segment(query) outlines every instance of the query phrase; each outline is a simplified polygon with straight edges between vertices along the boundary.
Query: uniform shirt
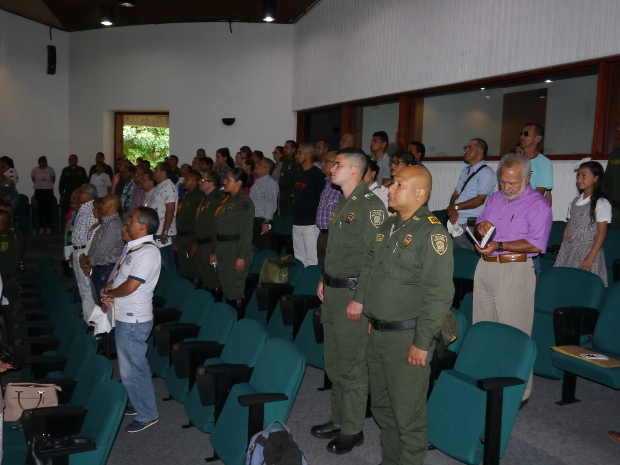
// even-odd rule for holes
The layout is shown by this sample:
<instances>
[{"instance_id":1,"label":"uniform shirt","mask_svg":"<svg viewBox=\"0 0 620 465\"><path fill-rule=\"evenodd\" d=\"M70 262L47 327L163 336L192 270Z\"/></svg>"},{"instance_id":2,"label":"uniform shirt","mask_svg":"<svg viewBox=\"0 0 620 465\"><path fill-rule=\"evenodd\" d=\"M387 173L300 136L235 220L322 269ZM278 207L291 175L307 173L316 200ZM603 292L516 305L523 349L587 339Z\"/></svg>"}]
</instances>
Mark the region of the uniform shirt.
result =
<instances>
[{"instance_id":1,"label":"uniform shirt","mask_svg":"<svg viewBox=\"0 0 620 465\"><path fill-rule=\"evenodd\" d=\"M541 153L539 153L536 157L530 160L531 173L530 184L534 189L539 188L544 188L548 190L553 190L553 164L548 158Z\"/></svg>"},{"instance_id":2,"label":"uniform shirt","mask_svg":"<svg viewBox=\"0 0 620 465\"><path fill-rule=\"evenodd\" d=\"M59 191L62 197L69 197L73 191L82 185L88 182L88 178L85 169L80 166L67 166L62 171L59 183Z\"/></svg>"},{"instance_id":3,"label":"uniform shirt","mask_svg":"<svg viewBox=\"0 0 620 465\"><path fill-rule=\"evenodd\" d=\"M605 198L598 198L595 209L595 219L597 223L601 222L612 223L612 208L610 202ZM591 197L585 197L581 193L575 200L576 206L590 205ZM567 219L570 219L570 216L572 201L570 206L569 204L567 215Z\"/></svg>"},{"instance_id":4,"label":"uniform shirt","mask_svg":"<svg viewBox=\"0 0 620 465\"><path fill-rule=\"evenodd\" d=\"M176 236L177 232L176 225L176 204L178 199L178 195L174 184L170 179L166 179L155 186L153 190L149 192L145 195L145 202L147 206L156 210L159 220L159 225L157 233L157 237L162 234L164 225L165 218L166 204L171 203L175 203L175 213L167 233L169 237L165 243L157 241L158 246L163 247L167 246L171 244L171 237Z\"/></svg>"},{"instance_id":5,"label":"uniform shirt","mask_svg":"<svg viewBox=\"0 0 620 465\"><path fill-rule=\"evenodd\" d=\"M214 212L214 218L215 232L217 236L239 236L239 239L234 241L216 241L215 245L218 261L223 261L222 257L230 259L242 258L248 260L252 251L252 247L254 212L254 206L252 200L244 194L240 193L234 196L225 193Z\"/></svg>"},{"instance_id":6,"label":"uniform shirt","mask_svg":"<svg viewBox=\"0 0 620 465\"><path fill-rule=\"evenodd\" d=\"M249 192L249 196L253 201L255 208L255 217L263 218L267 221L271 221L277 208L279 189L278 183L269 175L266 175L256 179Z\"/></svg>"},{"instance_id":7,"label":"uniform shirt","mask_svg":"<svg viewBox=\"0 0 620 465\"><path fill-rule=\"evenodd\" d=\"M374 158L377 162L379 169L377 176L377 181L379 184L383 184L383 181L387 179L391 179L390 157L388 153L384 153L381 159Z\"/></svg>"},{"instance_id":8,"label":"uniform shirt","mask_svg":"<svg viewBox=\"0 0 620 465\"><path fill-rule=\"evenodd\" d=\"M335 210L329 225L329 230L325 261L325 271L330 277L339 278L358 277L367 264L369 250L376 236L377 230L383 223L387 217L387 212L381 200L374 194L369 191L366 183L361 182L354 190L349 198L342 197Z\"/></svg>"},{"instance_id":9,"label":"uniform shirt","mask_svg":"<svg viewBox=\"0 0 620 465\"><path fill-rule=\"evenodd\" d=\"M456 203L464 202L481 195L487 196L495 191L497 184L497 180L494 170L487 166L483 168L485 163L480 161L473 165L466 165L461 172L457 182L456 190L459 194ZM476 208L469 209L458 210L458 224L466 224L469 218L476 218L482 211L484 207L484 203ZM476 173L467 184L463 190L463 187L466 181L473 173Z\"/></svg>"},{"instance_id":10,"label":"uniform shirt","mask_svg":"<svg viewBox=\"0 0 620 465\"><path fill-rule=\"evenodd\" d=\"M195 235L197 240L202 241L208 241L203 243L206 246L210 253L214 253L215 247L215 242L216 230L214 212L220 204L224 196L223 192L219 190L215 190L204 197L197 210L195 220Z\"/></svg>"},{"instance_id":11,"label":"uniform shirt","mask_svg":"<svg viewBox=\"0 0 620 465\"><path fill-rule=\"evenodd\" d=\"M86 246L88 241L88 235L92 227L97 221L93 213L93 206L94 202L92 200L81 205L76 215L73 226L71 240L73 246L77 246L79 247Z\"/></svg>"},{"instance_id":12,"label":"uniform shirt","mask_svg":"<svg viewBox=\"0 0 620 465\"><path fill-rule=\"evenodd\" d=\"M93 266L107 265L116 263L121 254L123 248L122 231L122 223L118 213L111 216L101 218L101 224L94 234L88 254L91 260Z\"/></svg>"},{"instance_id":13,"label":"uniform shirt","mask_svg":"<svg viewBox=\"0 0 620 465\"><path fill-rule=\"evenodd\" d=\"M376 232L371 249L372 260L361 276L358 290L363 296L364 313L369 317L380 320L394 322L416 319L415 335L412 342L420 349L428 350L439 330L451 306L454 292L453 279L453 255L451 239L438 219L430 213L427 207L423 205L410 219L402 220L398 215L388 218Z\"/></svg>"},{"instance_id":14,"label":"uniform shirt","mask_svg":"<svg viewBox=\"0 0 620 465\"><path fill-rule=\"evenodd\" d=\"M319 202L325 183L325 177L322 171L313 165L312 167L299 173L296 181L294 185L294 202L293 225L314 225L316 222L316 215Z\"/></svg>"},{"instance_id":15,"label":"uniform shirt","mask_svg":"<svg viewBox=\"0 0 620 465\"><path fill-rule=\"evenodd\" d=\"M382 185L375 181L369 186L369 190L372 192L383 202L386 209L388 208L388 200L389 189L385 186Z\"/></svg>"},{"instance_id":16,"label":"uniform shirt","mask_svg":"<svg viewBox=\"0 0 620 465\"><path fill-rule=\"evenodd\" d=\"M196 188L192 192L187 192L183 199L179 204L176 218L177 234L194 235L194 224L197 210L204 196L203 192Z\"/></svg>"},{"instance_id":17,"label":"uniform shirt","mask_svg":"<svg viewBox=\"0 0 620 465\"><path fill-rule=\"evenodd\" d=\"M161 268L161 254L154 242L153 235L148 235L141 238L128 242L124 252L114 269L110 278L112 288L116 288L131 278L141 282L140 286L132 293L124 297L114 298L115 320L127 323L141 323L153 320L153 309L152 305L153 293L158 280Z\"/></svg>"},{"instance_id":18,"label":"uniform shirt","mask_svg":"<svg viewBox=\"0 0 620 465\"><path fill-rule=\"evenodd\" d=\"M103 172L104 173L93 173L90 177L90 182L95 188L97 193L97 197L100 198L104 197L109 194L109 189L112 185L111 178L107 173Z\"/></svg>"},{"instance_id":19,"label":"uniform shirt","mask_svg":"<svg viewBox=\"0 0 620 465\"><path fill-rule=\"evenodd\" d=\"M316 226L321 230L327 230L334 211L338 203L343 196L339 187L332 184L328 177L326 179L325 185L321 195L317 209L316 220Z\"/></svg>"},{"instance_id":20,"label":"uniform shirt","mask_svg":"<svg viewBox=\"0 0 620 465\"><path fill-rule=\"evenodd\" d=\"M55 174L53 168L49 167L44 168L36 167L32 169L31 173L31 177L33 182L33 186L35 190L49 190L54 188Z\"/></svg>"},{"instance_id":21,"label":"uniform shirt","mask_svg":"<svg viewBox=\"0 0 620 465\"><path fill-rule=\"evenodd\" d=\"M489 220L496 228L493 240L499 242L508 242L518 240L526 240L544 254L546 250L552 223L552 212L549 204L540 193L527 186L520 196L511 200L507 199L501 191L497 191L488 198L482 214L478 218L477 223ZM535 256L539 253L532 253L527 256ZM496 251L493 255L499 255Z\"/></svg>"}]
</instances>

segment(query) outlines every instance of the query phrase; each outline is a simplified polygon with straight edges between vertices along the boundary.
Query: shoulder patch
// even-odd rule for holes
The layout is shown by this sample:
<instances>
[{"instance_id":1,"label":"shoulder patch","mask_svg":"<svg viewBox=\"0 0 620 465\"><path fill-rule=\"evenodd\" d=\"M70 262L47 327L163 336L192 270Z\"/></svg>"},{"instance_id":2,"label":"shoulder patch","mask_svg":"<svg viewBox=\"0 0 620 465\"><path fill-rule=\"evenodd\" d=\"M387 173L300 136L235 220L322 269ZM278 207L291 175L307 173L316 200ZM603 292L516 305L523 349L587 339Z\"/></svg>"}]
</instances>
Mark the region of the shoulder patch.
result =
<instances>
[{"instance_id":1,"label":"shoulder patch","mask_svg":"<svg viewBox=\"0 0 620 465\"><path fill-rule=\"evenodd\" d=\"M435 216L432 215L427 217L429 223L434 224L441 224L440 220Z\"/></svg>"},{"instance_id":2,"label":"shoulder patch","mask_svg":"<svg viewBox=\"0 0 620 465\"><path fill-rule=\"evenodd\" d=\"M445 254L448 249L448 237L444 234L431 234L430 238L432 247L436 254L441 256Z\"/></svg>"},{"instance_id":3,"label":"shoulder patch","mask_svg":"<svg viewBox=\"0 0 620 465\"><path fill-rule=\"evenodd\" d=\"M386 211L377 209L375 210L370 210L369 213L369 219L371 224L376 228L377 228L383 224L385 220L385 212Z\"/></svg>"}]
</instances>

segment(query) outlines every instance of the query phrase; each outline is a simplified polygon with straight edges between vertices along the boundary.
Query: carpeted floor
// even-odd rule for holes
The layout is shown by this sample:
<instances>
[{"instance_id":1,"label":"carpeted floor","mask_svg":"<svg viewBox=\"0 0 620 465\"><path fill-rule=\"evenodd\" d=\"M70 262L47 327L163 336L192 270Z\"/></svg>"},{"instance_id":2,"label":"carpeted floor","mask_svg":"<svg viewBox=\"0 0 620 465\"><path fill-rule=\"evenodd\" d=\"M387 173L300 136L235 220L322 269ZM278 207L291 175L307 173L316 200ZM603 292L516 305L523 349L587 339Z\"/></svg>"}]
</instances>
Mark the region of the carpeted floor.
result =
<instances>
[{"instance_id":1,"label":"carpeted floor","mask_svg":"<svg viewBox=\"0 0 620 465\"><path fill-rule=\"evenodd\" d=\"M577 393L582 402L561 408L554 403L560 393L560 382L535 377L534 391L530 401L520 414L506 456L502 461L502 465L609 465L620 463L620 445L613 443L606 434L609 429L620 429L620 397L617 392L589 382L579 381ZM146 464L169 465L204 465L203 459L212 453L208 436L195 429L181 429L181 425L186 423L183 406L175 401L159 403L161 420L159 424L141 433L129 434L121 430L109 460L109 465L139 465ZM329 393L316 391L322 382L322 372L308 367L301 390L295 404L288 424L297 442L303 450L310 465L376 465L380 463L380 450L379 431L373 420L366 419L365 444L345 456L333 456L325 450L326 441L317 440L309 434L310 425L326 421L328 413ZM436 451L427 454L426 465L449 465L459 463ZM160 398L167 395L165 384L159 378L155 383Z\"/></svg>"}]
</instances>

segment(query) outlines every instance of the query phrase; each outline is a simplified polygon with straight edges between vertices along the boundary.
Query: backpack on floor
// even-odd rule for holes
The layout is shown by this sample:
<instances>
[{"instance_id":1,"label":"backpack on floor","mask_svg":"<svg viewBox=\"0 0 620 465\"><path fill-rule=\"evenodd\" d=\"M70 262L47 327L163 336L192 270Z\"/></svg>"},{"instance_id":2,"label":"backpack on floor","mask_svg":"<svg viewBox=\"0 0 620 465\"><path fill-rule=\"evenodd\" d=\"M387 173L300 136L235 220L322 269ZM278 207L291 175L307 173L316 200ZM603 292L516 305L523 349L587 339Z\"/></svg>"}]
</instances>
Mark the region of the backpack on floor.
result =
<instances>
[{"instance_id":1,"label":"backpack on floor","mask_svg":"<svg viewBox=\"0 0 620 465\"><path fill-rule=\"evenodd\" d=\"M251 439L248 448L246 458L246 465L308 465L306 459L296 443L287 427L279 421L275 421L269 425L266 429L255 434Z\"/></svg>"}]
</instances>

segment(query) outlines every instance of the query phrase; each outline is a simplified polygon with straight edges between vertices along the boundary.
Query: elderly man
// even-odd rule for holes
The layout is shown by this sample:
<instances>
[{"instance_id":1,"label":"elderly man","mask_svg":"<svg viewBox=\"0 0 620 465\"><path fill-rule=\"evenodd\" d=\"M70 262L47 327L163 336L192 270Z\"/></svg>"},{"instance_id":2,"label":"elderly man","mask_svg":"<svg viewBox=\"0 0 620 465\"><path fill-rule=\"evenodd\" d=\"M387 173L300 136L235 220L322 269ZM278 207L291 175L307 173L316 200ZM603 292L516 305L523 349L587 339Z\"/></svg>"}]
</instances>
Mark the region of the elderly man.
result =
<instances>
[{"instance_id":1,"label":"elderly man","mask_svg":"<svg viewBox=\"0 0 620 465\"><path fill-rule=\"evenodd\" d=\"M271 248L271 223L277 207L279 188L278 183L270 175L274 162L266 158L261 158L257 163L254 170L254 176L255 180L250 189L249 195L255 205L254 234L253 242L256 248L262 249Z\"/></svg>"},{"instance_id":2,"label":"elderly man","mask_svg":"<svg viewBox=\"0 0 620 465\"><path fill-rule=\"evenodd\" d=\"M553 188L553 165L551 161L541 153L544 135L544 130L541 125L534 123L527 123L522 129L520 135L520 148L529 159L531 171L530 182L531 186L545 196L549 201L551 198L551 192Z\"/></svg>"},{"instance_id":3,"label":"elderly man","mask_svg":"<svg viewBox=\"0 0 620 465\"><path fill-rule=\"evenodd\" d=\"M370 323L368 351L368 359L372 412L381 430L382 465L423 465L427 447L426 430L426 396L428 388L433 341L450 309L454 289L452 281L453 261L451 241L445 229L436 217L432 216L426 205L431 193L431 175L423 166L410 166L399 171L389 189L389 205L397 214L387 219L377 232L372 247L373 260L361 275L358 296Z\"/></svg>"},{"instance_id":4,"label":"elderly man","mask_svg":"<svg viewBox=\"0 0 620 465\"><path fill-rule=\"evenodd\" d=\"M523 155L507 154L501 160L498 167L499 191L490 196L480 216L476 227L478 234L485 235L492 226L496 227L493 239L484 249L476 248L482 254L474 276L473 321L495 321L515 327L531 335L534 312L534 297L536 280L532 258L545 252L552 222L552 212L549 204L542 195L530 186L530 160ZM530 398L531 386L531 379L524 395L524 399Z\"/></svg>"},{"instance_id":5,"label":"elderly man","mask_svg":"<svg viewBox=\"0 0 620 465\"><path fill-rule=\"evenodd\" d=\"M95 187L89 184L85 184L79 189L78 199L80 206L75 218L71 237L73 253L72 254L72 265L82 304L82 312L84 320L88 321L95 304L93 297L93 292L90 277L85 274L80 265L80 257L85 253L88 242L91 229L97 222L94 213L94 199L96 195Z\"/></svg>"},{"instance_id":6,"label":"elderly man","mask_svg":"<svg viewBox=\"0 0 620 465\"><path fill-rule=\"evenodd\" d=\"M462 170L457 182L456 188L451 197L447 212L450 223L460 226L460 235L455 235L455 245L465 248L473 248L472 244L463 232L466 225L470 222L472 226L482 210L486 199L496 188L496 179L494 171L484 163L487 153L488 146L484 140L479 138L472 138L464 147L464 160L466 165Z\"/></svg>"}]
</instances>

